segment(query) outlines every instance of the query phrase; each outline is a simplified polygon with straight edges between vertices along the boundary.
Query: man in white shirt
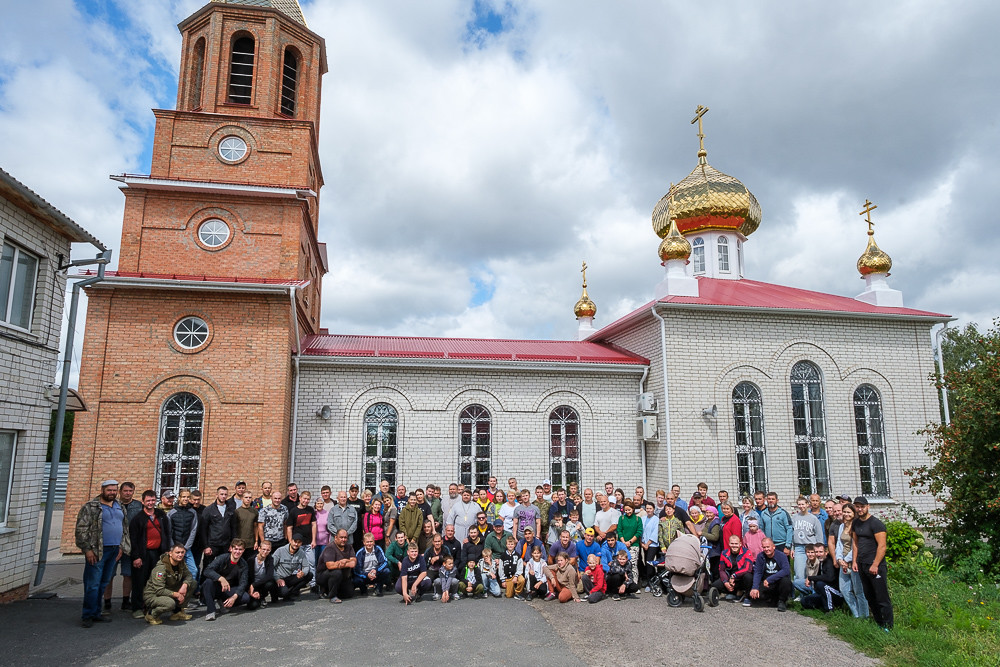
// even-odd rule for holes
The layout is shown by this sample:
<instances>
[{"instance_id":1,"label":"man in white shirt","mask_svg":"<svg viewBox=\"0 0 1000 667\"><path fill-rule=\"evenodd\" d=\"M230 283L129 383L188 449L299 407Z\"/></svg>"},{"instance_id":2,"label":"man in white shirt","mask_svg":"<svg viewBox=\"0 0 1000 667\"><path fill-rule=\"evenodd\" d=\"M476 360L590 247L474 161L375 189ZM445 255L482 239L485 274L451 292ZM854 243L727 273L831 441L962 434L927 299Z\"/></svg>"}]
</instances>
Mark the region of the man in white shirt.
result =
<instances>
[{"instance_id":1,"label":"man in white shirt","mask_svg":"<svg viewBox=\"0 0 1000 667\"><path fill-rule=\"evenodd\" d=\"M618 522L621 515L619 511L611 506L608 497L602 494L598 494L597 499L600 509L596 512L594 526L598 541L603 543L608 532L616 531Z\"/></svg>"},{"instance_id":2,"label":"man in white shirt","mask_svg":"<svg viewBox=\"0 0 1000 667\"><path fill-rule=\"evenodd\" d=\"M480 506L475 502L471 500L471 489L466 488L462 491L461 500L455 502L449 511L444 524L454 526L455 534L460 536L467 535L469 528L475 526L477 513L481 510Z\"/></svg>"}]
</instances>

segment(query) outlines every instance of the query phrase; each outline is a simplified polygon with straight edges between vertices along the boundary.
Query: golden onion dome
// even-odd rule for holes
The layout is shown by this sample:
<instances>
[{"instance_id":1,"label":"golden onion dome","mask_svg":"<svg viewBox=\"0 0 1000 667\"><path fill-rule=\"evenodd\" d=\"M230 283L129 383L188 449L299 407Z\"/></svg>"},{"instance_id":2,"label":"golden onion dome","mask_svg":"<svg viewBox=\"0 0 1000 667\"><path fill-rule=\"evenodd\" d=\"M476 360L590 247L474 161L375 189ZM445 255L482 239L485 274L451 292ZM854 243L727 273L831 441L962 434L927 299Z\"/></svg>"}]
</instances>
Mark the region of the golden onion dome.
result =
<instances>
[{"instance_id":1,"label":"golden onion dome","mask_svg":"<svg viewBox=\"0 0 1000 667\"><path fill-rule=\"evenodd\" d=\"M652 222L654 230L661 239L667 236L672 221L676 221L676 225L682 234L708 230L739 231L745 236L752 234L759 226L761 219L761 208L755 197L738 179L720 172L708 164L704 156L700 154L699 163L689 175L670 189L657 204L652 213Z\"/></svg>"},{"instance_id":2,"label":"golden onion dome","mask_svg":"<svg viewBox=\"0 0 1000 667\"><path fill-rule=\"evenodd\" d=\"M862 276L866 276L871 274L884 273L888 274L892 266L892 261L889 255L880 249L874 240L874 235L873 231L869 230L868 235L868 243L865 251L859 258L857 262L857 269Z\"/></svg>"},{"instance_id":3,"label":"golden onion dome","mask_svg":"<svg viewBox=\"0 0 1000 667\"><path fill-rule=\"evenodd\" d=\"M692 250L690 242L680 233L675 220L670 220L669 232L661 242L657 253L663 262L671 260L680 259L686 260L690 257Z\"/></svg>"},{"instance_id":4,"label":"golden onion dome","mask_svg":"<svg viewBox=\"0 0 1000 667\"><path fill-rule=\"evenodd\" d=\"M581 298L576 303L574 307L574 313L577 318L586 317L595 317L597 310L597 306L589 297L586 287L584 285Z\"/></svg>"}]
</instances>

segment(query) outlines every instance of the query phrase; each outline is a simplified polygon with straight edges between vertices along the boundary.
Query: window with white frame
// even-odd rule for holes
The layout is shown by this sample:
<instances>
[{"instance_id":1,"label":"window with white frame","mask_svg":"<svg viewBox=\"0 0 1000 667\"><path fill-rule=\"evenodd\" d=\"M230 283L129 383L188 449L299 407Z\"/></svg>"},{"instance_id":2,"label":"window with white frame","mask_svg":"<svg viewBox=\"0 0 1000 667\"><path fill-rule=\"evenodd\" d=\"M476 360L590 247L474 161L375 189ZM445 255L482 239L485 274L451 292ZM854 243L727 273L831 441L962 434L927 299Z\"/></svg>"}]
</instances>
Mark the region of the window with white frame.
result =
<instances>
[{"instance_id":1,"label":"window with white frame","mask_svg":"<svg viewBox=\"0 0 1000 667\"><path fill-rule=\"evenodd\" d=\"M692 255L693 271L695 274L704 273L706 269L705 256L705 246L703 238L699 237L694 239L692 246Z\"/></svg>"},{"instance_id":2,"label":"window with white frame","mask_svg":"<svg viewBox=\"0 0 1000 667\"><path fill-rule=\"evenodd\" d=\"M14 467L16 453L17 435L15 431L0 431L0 526L6 525L8 517L12 487Z\"/></svg>"},{"instance_id":3,"label":"window with white frame","mask_svg":"<svg viewBox=\"0 0 1000 667\"><path fill-rule=\"evenodd\" d=\"M729 253L729 248L728 239L724 236L720 236L717 242L718 260L719 272L730 272Z\"/></svg>"},{"instance_id":4,"label":"window with white frame","mask_svg":"<svg viewBox=\"0 0 1000 667\"><path fill-rule=\"evenodd\" d=\"M881 498L888 498L890 494L889 488L881 401L879 393L872 385L862 384L855 390L853 398L862 494Z\"/></svg>"},{"instance_id":5,"label":"window with white frame","mask_svg":"<svg viewBox=\"0 0 1000 667\"><path fill-rule=\"evenodd\" d=\"M26 330L30 329L39 264L39 257L13 244L4 243L0 252L0 321Z\"/></svg>"},{"instance_id":6,"label":"window with white frame","mask_svg":"<svg viewBox=\"0 0 1000 667\"><path fill-rule=\"evenodd\" d=\"M550 435L550 456L551 478L553 487L560 487L567 488L570 483L580 481L580 421L577 412L569 406L559 406L551 412L549 417Z\"/></svg>"},{"instance_id":7,"label":"window with white frame","mask_svg":"<svg viewBox=\"0 0 1000 667\"><path fill-rule=\"evenodd\" d=\"M366 410L364 418L365 439L364 456L364 488L377 488L382 479L388 480L393 489L396 485L397 441L398 415L394 407L386 403L377 403Z\"/></svg>"},{"instance_id":8,"label":"window with white frame","mask_svg":"<svg viewBox=\"0 0 1000 667\"><path fill-rule=\"evenodd\" d=\"M194 349L199 347L207 341L209 336L209 331L208 324L201 318L194 316L188 316L178 321L174 328L174 334L175 342L183 348L188 349Z\"/></svg>"},{"instance_id":9,"label":"window with white frame","mask_svg":"<svg viewBox=\"0 0 1000 667\"><path fill-rule=\"evenodd\" d=\"M483 405L470 405L460 413L460 483L472 488L485 488L488 484L491 473L491 415Z\"/></svg>"},{"instance_id":10,"label":"window with white frame","mask_svg":"<svg viewBox=\"0 0 1000 667\"><path fill-rule=\"evenodd\" d=\"M822 381L818 367L809 361L800 361L794 365L790 376L792 400L792 409L799 492L804 495L817 493L824 497L830 496L829 470Z\"/></svg>"},{"instance_id":11,"label":"window with white frame","mask_svg":"<svg viewBox=\"0 0 1000 667\"><path fill-rule=\"evenodd\" d=\"M756 491L768 491L762 400L759 388L751 382L741 382L733 390L734 427L735 433L739 495L744 496L753 495Z\"/></svg>"}]
</instances>

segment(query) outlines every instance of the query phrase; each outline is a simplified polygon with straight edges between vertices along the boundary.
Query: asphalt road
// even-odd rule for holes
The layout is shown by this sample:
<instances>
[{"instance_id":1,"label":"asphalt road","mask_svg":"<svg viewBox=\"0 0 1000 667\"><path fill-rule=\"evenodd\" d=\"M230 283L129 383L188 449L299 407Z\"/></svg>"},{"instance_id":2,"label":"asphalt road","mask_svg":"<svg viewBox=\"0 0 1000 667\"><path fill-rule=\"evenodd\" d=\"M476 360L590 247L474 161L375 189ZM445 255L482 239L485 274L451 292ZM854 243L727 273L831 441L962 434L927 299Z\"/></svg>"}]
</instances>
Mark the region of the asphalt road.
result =
<instances>
[{"instance_id":1,"label":"asphalt road","mask_svg":"<svg viewBox=\"0 0 1000 667\"><path fill-rule=\"evenodd\" d=\"M307 593L300 601L275 604L254 612L236 611L211 622L204 621L204 607L196 611L193 621L152 626L116 609L113 622L85 629L80 626L80 599L57 598L20 602L0 607L3 664L182 665L200 664L361 665L676 665L732 663L742 665L864 665L877 663L856 653L808 618L792 612L780 614L773 609L748 609L726 603L697 614L689 605L669 609L664 599L644 594L638 600L602 601L597 605L513 600L465 600L444 604L427 601L405 608L396 596L350 600L334 606Z\"/></svg>"}]
</instances>

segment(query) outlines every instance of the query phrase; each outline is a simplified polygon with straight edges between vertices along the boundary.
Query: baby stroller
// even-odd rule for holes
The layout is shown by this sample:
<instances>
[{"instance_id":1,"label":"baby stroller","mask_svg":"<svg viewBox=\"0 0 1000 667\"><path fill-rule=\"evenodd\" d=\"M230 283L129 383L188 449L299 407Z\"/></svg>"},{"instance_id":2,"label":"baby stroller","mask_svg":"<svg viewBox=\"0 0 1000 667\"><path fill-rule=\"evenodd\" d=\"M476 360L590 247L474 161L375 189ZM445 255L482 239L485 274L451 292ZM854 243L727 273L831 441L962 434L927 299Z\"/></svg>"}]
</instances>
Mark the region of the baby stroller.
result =
<instances>
[{"instance_id":1,"label":"baby stroller","mask_svg":"<svg viewBox=\"0 0 1000 667\"><path fill-rule=\"evenodd\" d=\"M668 605L679 608L685 597L692 597L693 605L696 612L703 612L705 601L701 594L707 590L708 602L710 606L717 606L719 602L719 591L710 587L709 575L708 549L695 535L681 534L668 546L662 561L653 564L659 570L649 582L650 589L654 597L659 597L666 593Z\"/></svg>"}]
</instances>

